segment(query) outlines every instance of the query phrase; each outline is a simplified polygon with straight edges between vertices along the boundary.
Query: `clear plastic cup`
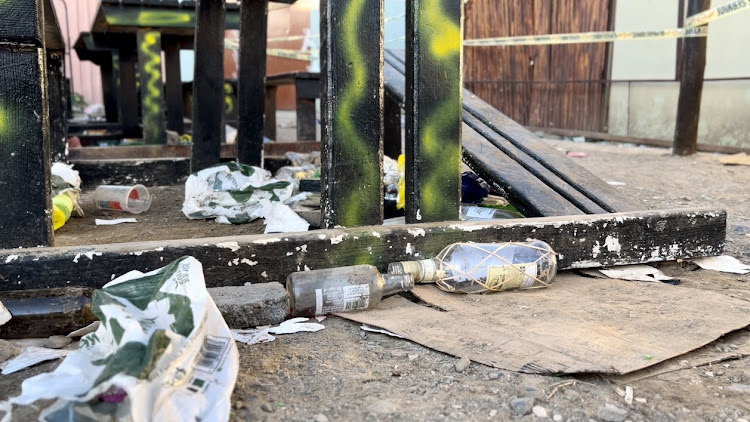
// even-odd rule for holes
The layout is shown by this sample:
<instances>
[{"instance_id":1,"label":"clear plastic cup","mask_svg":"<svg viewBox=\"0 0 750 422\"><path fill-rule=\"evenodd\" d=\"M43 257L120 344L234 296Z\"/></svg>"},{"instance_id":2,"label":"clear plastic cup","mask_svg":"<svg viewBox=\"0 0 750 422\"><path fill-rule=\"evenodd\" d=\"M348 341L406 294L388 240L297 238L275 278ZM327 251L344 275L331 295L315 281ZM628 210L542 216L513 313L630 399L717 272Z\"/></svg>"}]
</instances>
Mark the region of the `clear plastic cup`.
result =
<instances>
[{"instance_id":1,"label":"clear plastic cup","mask_svg":"<svg viewBox=\"0 0 750 422\"><path fill-rule=\"evenodd\" d=\"M94 200L95 204L98 209L107 210L123 211L135 214L139 214L149 209L151 202L151 198L147 189L142 184L131 186L100 185L94 192Z\"/></svg>"}]
</instances>

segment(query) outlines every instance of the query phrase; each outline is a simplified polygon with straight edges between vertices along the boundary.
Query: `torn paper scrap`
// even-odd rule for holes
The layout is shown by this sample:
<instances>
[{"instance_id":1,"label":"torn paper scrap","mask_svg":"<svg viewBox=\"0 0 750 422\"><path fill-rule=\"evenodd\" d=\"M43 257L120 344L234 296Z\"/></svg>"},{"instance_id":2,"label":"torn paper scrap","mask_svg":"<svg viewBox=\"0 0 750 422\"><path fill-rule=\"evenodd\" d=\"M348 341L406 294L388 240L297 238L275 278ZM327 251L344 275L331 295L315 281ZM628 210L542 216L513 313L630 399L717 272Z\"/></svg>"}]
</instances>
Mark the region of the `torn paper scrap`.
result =
<instances>
[{"instance_id":1,"label":"torn paper scrap","mask_svg":"<svg viewBox=\"0 0 750 422\"><path fill-rule=\"evenodd\" d=\"M275 340L274 336L268 333L268 327L264 327L266 328L262 328L239 330L231 330L232 335L235 340L236 341L251 345L262 343L270 342Z\"/></svg>"},{"instance_id":2,"label":"torn paper scrap","mask_svg":"<svg viewBox=\"0 0 750 422\"><path fill-rule=\"evenodd\" d=\"M301 332L316 332L325 328L324 325L318 323L306 322L310 319L302 317L298 317L283 322L277 327L273 327L269 329L269 332L273 334L291 334Z\"/></svg>"},{"instance_id":3,"label":"torn paper scrap","mask_svg":"<svg viewBox=\"0 0 750 422\"><path fill-rule=\"evenodd\" d=\"M126 223L138 223L138 221L134 218L120 218L116 219L95 219L95 223L97 226L101 226L116 225Z\"/></svg>"},{"instance_id":4,"label":"torn paper scrap","mask_svg":"<svg viewBox=\"0 0 750 422\"><path fill-rule=\"evenodd\" d=\"M71 350L53 349L44 348L42 347L30 346L23 349L19 355L1 364L0 365L3 375L7 375L30 367L42 362L61 358L67 356Z\"/></svg>"},{"instance_id":5,"label":"torn paper scrap","mask_svg":"<svg viewBox=\"0 0 750 422\"><path fill-rule=\"evenodd\" d=\"M72 338L77 338L85 336L85 335L96 331L99 327L101 321L95 321L89 325L80 329L74 331L68 334L67 337Z\"/></svg>"},{"instance_id":6,"label":"torn paper scrap","mask_svg":"<svg viewBox=\"0 0 750 422\"><path fill-rule=\"evenodd\" d=\"M3 325L9 321L12 317L12 316L5 306L0 301L0 326Z\"/></svg>"},{"instance_id":7,"label":"torn paper scrap","mask_svg":"<svg viewBox=\"0 0 750 422\"><path fill-rule=\"evenodd\" d=\"M727 165L743 165L750 166L750 156L743 152L724 157L720 159L720 163Z\"/></svg>"},{"instance_id":8,"label":"torn paper scrap","mask_svg":"<svg viewBox=\"0 0 750 422\"><path fill-rule=\"evenodd\" d=\"M648 282L661 281L675 281L677 280L664 274L660 270L647 265L637 264L635 265L629 265L613 267L598 270L603 274L610 278L635 281L644 281Z\"/></svg>"},{"instance_id":9,"label":"torn paper scrap","mask_svg":"<svg viewBox=\"0 0 750 422\"><path fill-rule=\"evenodd\" d=\"M713 270L722 272L740 274L745 274L750 272L750 266L744 264L733 257L724 255L722 256L695 258L690 260L703 269Z\"/></svg>"},{"instance_id":10,"label":"torn paper scrap","mask_svg":"<svg viewBox=\"0 0 750 422\"><path fill-rule=\"evenodd\" d=\"M389 336L400 338L404 338L404 337L387 330L377 328L366 324L362 324L360 328L364 331L379 333L388 335Z\"/></svg>"}]
</instances>

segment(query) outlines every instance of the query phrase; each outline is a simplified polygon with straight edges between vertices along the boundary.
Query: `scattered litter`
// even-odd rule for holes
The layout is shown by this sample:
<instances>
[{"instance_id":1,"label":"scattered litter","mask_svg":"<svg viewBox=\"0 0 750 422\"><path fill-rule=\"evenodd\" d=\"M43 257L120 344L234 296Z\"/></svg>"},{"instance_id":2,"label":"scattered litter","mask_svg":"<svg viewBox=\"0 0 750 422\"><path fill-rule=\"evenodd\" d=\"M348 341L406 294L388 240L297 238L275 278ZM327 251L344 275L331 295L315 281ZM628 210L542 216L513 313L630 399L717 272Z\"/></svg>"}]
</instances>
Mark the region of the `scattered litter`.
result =
<instances>
[{"instance_id":1,"label":"scattered litter","mask_svg":"<svg viewBox=\"0 0 750 422\"><path fill-rule=\"evenodd\" d=\"M43 411L39 420L58 420L55 416L65 415L62 420L111 420L115 418L135 421L158 420L228 420L230 415L230 400L239 367L238 351L226 324L206 289L201 264L193 257L184 257L163 268L143 274L135 270L117 278L94 293L92 310L102 322L96 332L85 335L80 341L78 350L70 351L68 357L53 371L24 380L21 395L0 403L0 408L6 411L5 420L11 420L12 404L28 405L42 399L58 399L53 406ZM112 393L118 389L123 390L128 398L114 406L93 406L100 402L99 395ZM57 349L54 353L69 353Z\"/></svg>"},{"instance_id":2,"label":"scattered litter","mask_svg":"<svg viewBox=\"0 0 750 422\"><path fill-rule=\"evenodd\" d=\"M582 136L577 136L572 138L573 142L579 143L583 143L586 142L586 138Z\"/></svg>"},{"instance_id":3,"label":"scattered litter","mask_svg":"<svg viewBox=\"0 0 750 422\"><path fill-rule=\"evenodd\" d=\"M578 158L588 158L589 156L589 154L585 152L569 151L565 154L569 157Z\"/></svg>"},{"instance_id":4,"label":"scattered litter","mask_svg":"<svg viewBox=\"0 0 750 422\"><path fill-rule=\"evenodd\" d=\"M0 364L0 368L4 376L30 367L45 361L61 358L66 356L71 352L68 350L60 350L34 346L30 346L23 349L20 355Z\"/></svg>"},{"instance_id":5,"label":"scattered litter","mask_svg":"<svg viewBox=\"0 0 750 422\"><path fill-rule=\"evenodd\" d=\"M73 331L66 336L72 338L77 338L85 336L87 334L94 332L98 329L101 322L100 321L96 321L83 328Z\"/></svg>"},{"instance_id":6,"label":"scattered litter","mask_svg":"<svg viewBox=\"0 0 750 422\"><path fill-rule=\"evenodd\" d=\"M744 264L733 257L724 255L724 256L697 258L691 259L691 261L703 269L712 270L729 273L740 274L745 274L750 272L750 266Z\"/></svg>"},{"instance_id":7,"label":"scattered litter","mask_svg":"<svg viewBox=\"0 0 750 422\"><path fill-rule=\"evenodd\" d=\"M324 315L322 316L316 316L315 319L319 322L325 321L324 320L328 317Z\"/></svg>"},{"instance_id":8,"label":"scattered litter","mask_svg":"<svg viewBox=\"0 0 750 422\"><path fill-rule=\"evenodd\" d=\"M138 221L134 218L121 218L117 219L95 219L95 225L99 226L103 226L116 225L126 223L138 223Z\"/></svg>"},{"instance_id":9,"label":"scattered litter","mask_svg":"<svg viewBox=\"0 0 750 422\"><path fill-rule=\"evenodd\" d=\"M612 186L625 186L626 184L627 183L616 181L607 181L608 184Z\"/></svg>"},{"instance_id":10,"label":"scattered litter","mask_svg":"<svg viewBox=\"0 0 750 422\"><path fill-rule=\"evenodd\" d=\"M720 159L720 163L727 165L743 165L750 166L750 155L743 152L724 157Z\"/></svg>"},{"instance_id":11,"label":"scattered litter","mask_svg":"<svg viewBox=\"0 0 750 422\"><path fill-rule=\"evenodd\" d=\"M387 330L371 326L366 324L362 324L360 328L364 331L379 333L388 335L388 336L400 338L404 338L404 337Z\"/></svg>"},{"instance_id":12,"label":"scattered litter","mask_svg":"<svg viewBox=\"0 0 750 422\"><path fill-rule=\"evenodd\" d=\"M1 326L8 322L12 317L11 313L10 313L4 305L0 301L0 326Z\"/></svg>"},{"instance_id":13,"label":"scattered litter","mask_svg":"<svg viewBox=\"0 0 750 422\"><path fill-rule=\"evenodd\" d=\"M679 280L666 275L656 268L647 265L639 264L629 265L608 268L598 270L603 274L610 278L617 279L637 281L654 282L658 281L663 282L667 282L670 284L678 283Z\"/></svg>"},{"instance_id":14,"label":"scattered litter","mask_svg":"<svg viewBox=\"0 0 750 422\"><path fill-rule=\"evenodd\" d=\"M316 332L326 328L322 324L307 322L308 318L299 317L288 320L275 327L264 326L253 329L237 330L231 330L233 338L237 341L250 345L274 341L275 337L271 334L283 335L281 334L292 334L302 332Z\"/></svg>"},{"instance_id":15,"label":"scattered litter","mask_svg":"<svg viewBox=\"0 0 750 422\"><path fill-rule=\"evenodd\" d=\"M634 396L634 392L632 387L630 386L626 386L625 389L624 399L625 401L628 405L632 405Z\"/></svg>"}]
</instances>

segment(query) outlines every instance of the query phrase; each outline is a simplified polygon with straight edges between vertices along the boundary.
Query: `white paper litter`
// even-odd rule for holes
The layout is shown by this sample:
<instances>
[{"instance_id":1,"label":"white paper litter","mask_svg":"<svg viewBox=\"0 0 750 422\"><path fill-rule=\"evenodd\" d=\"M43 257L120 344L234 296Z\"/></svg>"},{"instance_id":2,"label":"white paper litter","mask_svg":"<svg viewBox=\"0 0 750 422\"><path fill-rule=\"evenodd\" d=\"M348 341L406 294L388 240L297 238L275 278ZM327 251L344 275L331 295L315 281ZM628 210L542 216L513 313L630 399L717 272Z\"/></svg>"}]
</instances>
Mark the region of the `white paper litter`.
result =
<instances>
[{"instance_id":1,"label":"white paper litter","mask_svg":"<svg viewBox=\"0 0 750 422\"><path fill-rule=\"evenodd\" d=\"M626 280L651 282L660 281L672 281L677 279L675 279L666 275L656 268L646 265L639 264L631 265L620 266L603 269L599 269L600 272L610 278Z\"/></svg>"},{"instance_id":2,"label":"white paper litter","mask_svg":"<svg viewBox=\"0 0 750 422\"><path fill-rule=\"evenodd\" d=\"M61 358L67 356L70 352L69 350L57 349L52 349L34 346L30 346L23 349L19 355L0 364L0 369L2 369L2 374L7 375L30 367L45 361Z\"/></svg>"},{"instance_id":3,"label":"white paper litter","mask_svg":"<svg viewBox=\"0 0 750 422\"><path fill-rule=\"evenodd\" d=\"M400 338L404 338L404 337L391 332L387 330L382 329L375 327L370 326L366 324L362 324L360 328L364 331L379 333L388 335L389 336Z\"/></svg>"},{"instance_id":4,"label":"white paper litter","mask_svg":"<svg viewBox=\"0 0 750 422\"><path fill-rule=\"evenodd\" d=\"M626 184L627 183L616 181L608 181L607 183L612 186L625 186Z\"/></svg>"},{"instance_id":5,"label":"white paper litter","mask_svg":"<svg viewBox=\"0 0 750 422\"><path fill-rule=\"evenodd\" d=\"M275 232L288 232L305 231L309 228L309 224L283 203L291 199L294 192L294 185L290 182L271 178L271 173L260 168L236 163L228 163L211 167L190 175L185 184L185 199L182 209L183 214L191 219L204 219L215 218L217 223L230 224L244 224L259 218L266 219L266 233Z\"/></svg>"},{"instance_id":6,"label":"white paper litter","mask_svg":"<svg viewBox=\"0 0 750 422\"><path fill-rule=\"evenodd\" d=\"M77 338L85 336L85 335L96 331L99 327L101 323L100 321L95 321L89 325L80 329L74 331L68 334L66 337L73 338Z\"/></svg>"},{"instance_id":7,"label":"white paper litter","mask_svg":"<svg viewBox=\"0 0 750 422\"><path fill-rule=\"evenodd\" d=\"M134 218L121 218L117 219L95 219L95 225L99 226L103 226L116 225L126 223L138 223L138 221Z\"/></svg>"},{"instance_id":8,"label":"white paper litter","mask_svg":"<svg viewBox=\"0 0 750 422\"><path fill-rule=\"evenodd\" d=\"M721 256L698 258L694 258L690 260L703 269L713 270L722 272L738 274L745 274L750 272L750 266L743 264L734 257L723 255L725 256Z\"/></svg>"},{"instance_id":9,"label":"white paper litter","mask_svg":"<svg viewBox=\"0 0 750 422\"><path fill-rule=\"evenodd\" d=\"M0 409L7 411L2 421L12 421L12 404L27 405L43 399L59 399L40 415L40 420L70 421L87 420L152 421L228 421L230 414L230 398L236 380L239 364L238 351L227 326L206 289L201 263L191 257L184 257L163 268L144 274L133 270L95 291L92 301L93 311L102 322L96 331L80 339L79 349L71 352L55 371L30 378L23 382L21 395L0 403ZM126 399L114 406L93 406L102 394L122 390Z\"/></svg>"},{"instance_id":10,"label":"white paper litter","mask_svg":"<svg viewBox=\"0 0 750 422\"><path fill-rule=\"evenodd\" d=\"M275 337L271 334L283 335L281 334L292 334L302 332L316 332L325 328L322 324L307 322L310 318L299 317L285 321L276 327L264 326L253 329L239 330L231 330L234 338L236 340L250 345L274 341Z\"/></svg>"},{"instance_id":11,"label":"white paper litter","mask_svg":"<svg viewBox=\"0 0 750 422\"><path fill-rule=\"evenodd\" d=\"M0 326L1 326L8 322L12 317L12 316L5 306L0 301Z\"/></svg>"}]
</instances>

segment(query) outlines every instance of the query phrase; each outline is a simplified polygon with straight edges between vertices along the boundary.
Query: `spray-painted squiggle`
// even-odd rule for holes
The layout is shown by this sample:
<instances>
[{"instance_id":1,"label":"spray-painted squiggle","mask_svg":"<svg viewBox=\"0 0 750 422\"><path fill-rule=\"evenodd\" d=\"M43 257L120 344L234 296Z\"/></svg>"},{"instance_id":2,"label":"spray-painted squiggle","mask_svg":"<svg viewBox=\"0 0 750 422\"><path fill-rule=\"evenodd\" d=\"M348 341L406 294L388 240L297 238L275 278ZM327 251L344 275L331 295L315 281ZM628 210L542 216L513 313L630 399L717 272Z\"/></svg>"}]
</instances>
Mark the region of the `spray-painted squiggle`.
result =
<instances>
[{"instance_id":1,"label":"spray-painted squiggle","mask_svg":"<svg viewBox=\"0 0 750 422\"><path fill-rule=\"evenodd\" d=\"M430 165L423 166L423 177L420 192L421 215L449 217L454 212L455 201L446 200L444 194L447 186L454 185L460 173L460 144L453 139L442 141L447 136L457 135L455 125L460 123L461 104L460 69L461 38L460 23L446 13L439 0L424 0L424 4L420 7L421 18L419 22L419 29L421 38L427 47L422 51L431 55L430 60L444 72L446 84L443 88L445 93L443 102L433 109L424 122L420 136L420 152L423 160Z\"/></svg>"},{"instance_id":2,"label":"spray-painted squiggle","mask_svg":"<svg viewBox=\"0 0 750 422\"><path fill-rule=\"evenodd\" d=\"M143 55L147 60L144 66L148 79L143 96L144 131L148 132L147 140L154 140L159 138L160 134L159 121L159 115L162 109L159 103L162 94L160 85L161 79L161 59L159 41L160 43L160 34L152 31L144 35L140 48Z\"/></svg>"},{"instance_id":3,"label":"spray-painted squiggle","mask_svg":"<svg viewBox=\"0 0 750 422\"><path fill-rule=\"evenodd\" d=\"M354 125L356 107L366 96L367 81L368 73L363 53L359 44L358 22L362 18L366 0L354 0L348 5L341 23L344 30L344 36L339 40L351 67L351 73L347 84L342 92L334 123L338 128L340 138L336 140L338 146L343 146L341 158L342 162L350 162L355 161L370 154L367 141ZM354 190L349 193L347 198L339 198L340 203L343 213L337 216L338 224L345 226L353 226L360 225L362 220L362 212L367 209L362 206L369 202L369 198L364 197L360 190ZM361 170L361 178L366 184L365 188L380 184L378 168L373 166L364 166Z\"/></svg>"}]
</instances>

